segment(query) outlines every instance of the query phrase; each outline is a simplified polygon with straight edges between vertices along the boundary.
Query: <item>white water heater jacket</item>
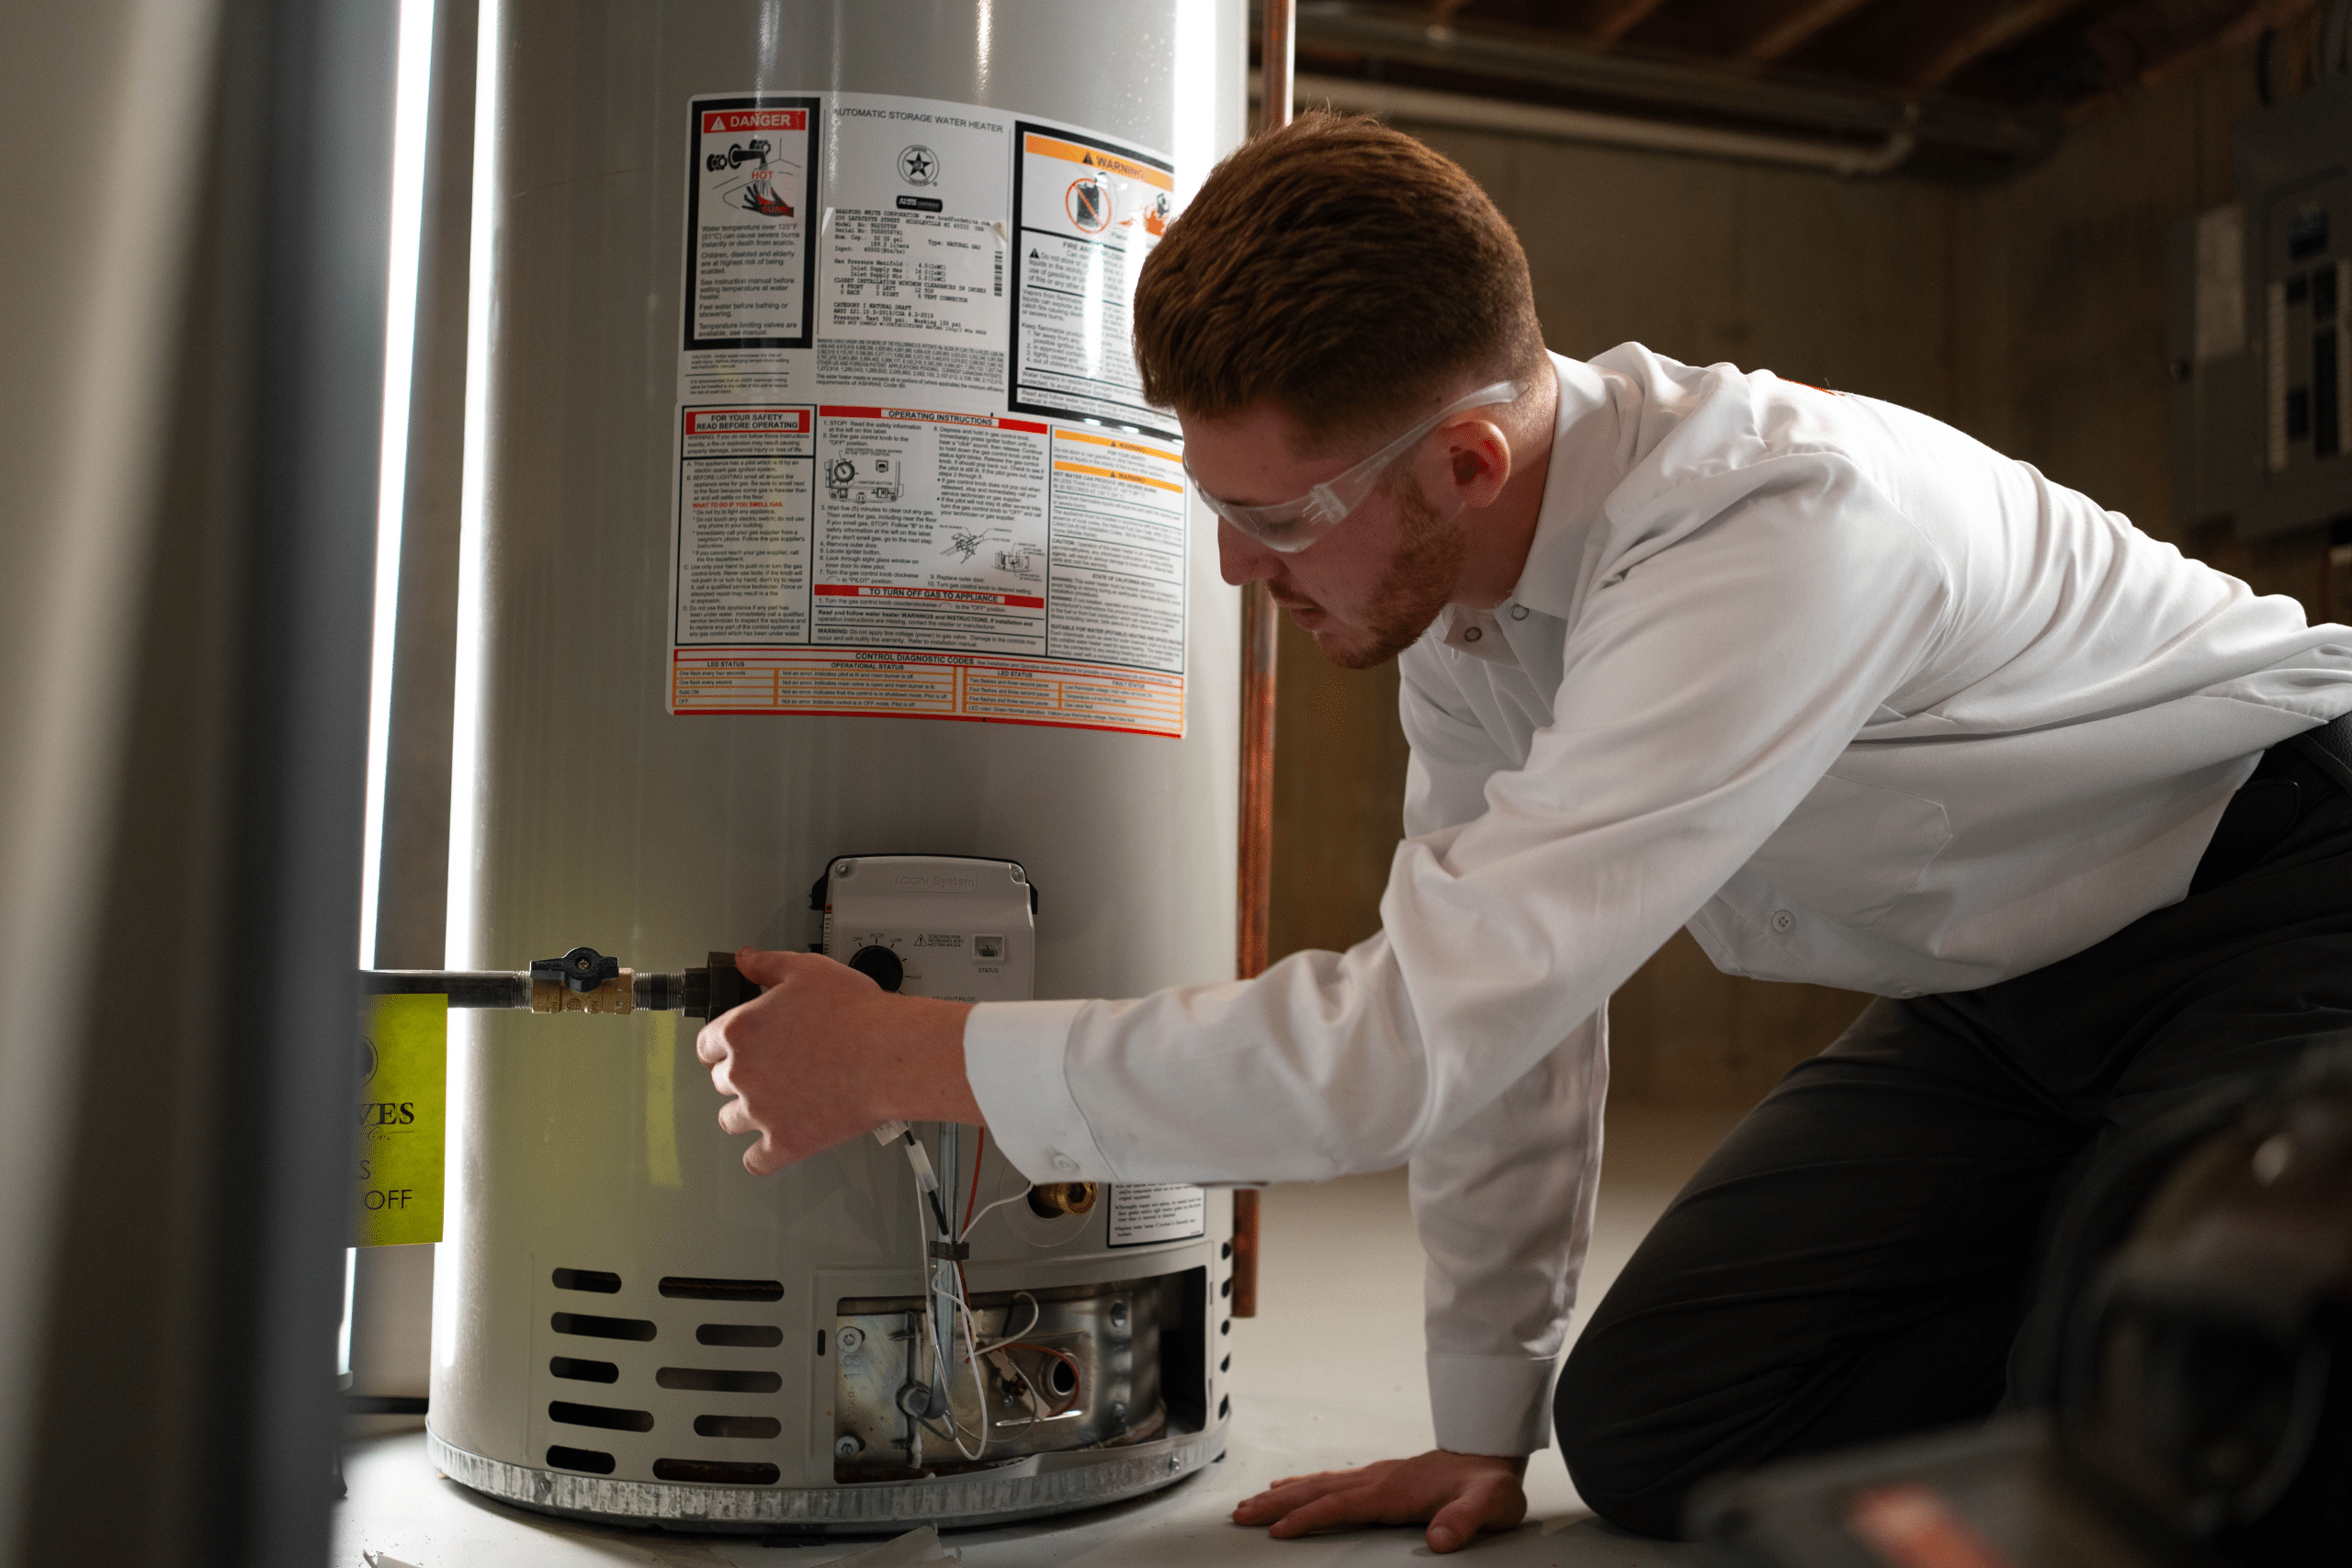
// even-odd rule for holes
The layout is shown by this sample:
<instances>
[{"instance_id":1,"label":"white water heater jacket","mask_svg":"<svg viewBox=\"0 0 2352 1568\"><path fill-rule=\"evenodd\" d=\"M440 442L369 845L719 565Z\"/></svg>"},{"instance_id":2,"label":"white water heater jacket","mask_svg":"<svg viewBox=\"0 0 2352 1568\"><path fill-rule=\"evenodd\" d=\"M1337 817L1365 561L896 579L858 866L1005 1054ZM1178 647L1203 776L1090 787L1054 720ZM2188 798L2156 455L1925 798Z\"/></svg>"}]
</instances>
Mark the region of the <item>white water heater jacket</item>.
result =
<instances>
[{"instance_id":1,"label":"white water heater jacket","mask_svg":"<svg viewBox=\"0 0 2352 1568\"><path fill-rule=\"evenodd\" d=\"M1691 368L1629 344L1589 363L1555 359L1561 400L1539 525L1514 596L1493 612L1452 609L1402 660L1402 721L1411 747L1405 818L1375 935L1346 953L1294 953L1254 980L1172 988L1137 1000L980 1005L966 1028L967 1072L1001 1150L1032 1179L1145 1182L1317 1179L1408 1163L1424 1249L1430 1381L1438 1443L1459 1451L1522 1454L1548 1441L1548 1381L1568 1322L1594 1195L1606 1075L1604 1000L1680 925L1728 972L1905 997L1976 987L2055 962L2183 896L2216 819L2265 747L2352 709L2352 634L2195 562L2042 475L1920 413L1720 366Z\"/></svg>"}]
</instances>

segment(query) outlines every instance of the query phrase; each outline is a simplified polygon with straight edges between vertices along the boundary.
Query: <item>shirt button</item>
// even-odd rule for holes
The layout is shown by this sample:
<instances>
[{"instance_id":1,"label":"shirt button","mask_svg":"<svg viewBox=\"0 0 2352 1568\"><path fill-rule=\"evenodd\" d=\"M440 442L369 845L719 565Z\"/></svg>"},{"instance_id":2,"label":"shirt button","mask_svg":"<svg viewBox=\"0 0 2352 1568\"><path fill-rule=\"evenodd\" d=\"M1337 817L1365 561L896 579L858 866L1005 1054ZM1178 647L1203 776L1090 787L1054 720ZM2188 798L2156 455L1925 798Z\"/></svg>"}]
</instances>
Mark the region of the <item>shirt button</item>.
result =
<instances>
[{"instance_id":1,"label":"shirt button","mask_svg":"<svg viewBox=\"0 0 2352 1568\"><path fill-rule=\"evenodd\" d=\"M1080 1168L1077 1160L1065 1154L1057 1154L1052 1162L1056 1169L1068 1174L1076 1173Z\"/></svg>"},{"instance_id":2,"label":"shirt button","mask_svg":"<svg viewBox=\"0 0 2352 1568\"><path fill-rule=\"evenodd\" d=\"M1793 913L1787 909L1781 909L1773 912L1770 918L1770 924L1776 932L1784 934L1792 931L1797 923L1797 919Z\"/></svg>"},{"instance_id":3,"label":"shirt button","mask_svg":"<svg viewBox=\"0 0 2352 1568\"><path fill-rule=\"evenodd\" d=\"M1513 620L1522 621L1527 618L1529 612L1526 606L1519 604L1515 604L1510 607L1510 614Z\"/></svg>"},{"instance_id":4,"label":"shirt button","mask_svg":"<svg viewBox=\"0 0 2352 1568\"><path fill-rule=\"evenodd\" d=\"M1480 639L1482 636L1482 628L1475 625L1466 628L1463 634L1464 640L1474 642Z\"/></svg>"}]
</instances>

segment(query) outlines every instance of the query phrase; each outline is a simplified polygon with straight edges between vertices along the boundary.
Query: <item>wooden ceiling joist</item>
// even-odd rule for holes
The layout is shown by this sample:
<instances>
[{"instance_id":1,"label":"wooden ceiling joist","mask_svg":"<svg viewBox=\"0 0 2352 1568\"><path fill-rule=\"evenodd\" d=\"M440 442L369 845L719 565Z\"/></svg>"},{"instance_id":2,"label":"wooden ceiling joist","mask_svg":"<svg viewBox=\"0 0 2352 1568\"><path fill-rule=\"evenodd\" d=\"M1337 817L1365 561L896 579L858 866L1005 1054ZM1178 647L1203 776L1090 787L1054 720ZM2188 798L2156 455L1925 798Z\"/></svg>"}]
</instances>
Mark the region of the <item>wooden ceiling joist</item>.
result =
<instances>
[{"instance_id":1,"label":"wooden ceiling joist","mask_svg":"<svg viewBox=\"0 0 2352 1568\"><path fill-rule=\"evenodd\" d=\"M1925 30L1904 60L1889 62L1884 78L1918 90L1940 85L1968 66L2048 27L2086 5L2088 0L1974 0L1946 9L1934 30Z\"/></svg>"},{"instance_id":2,"label":"wooden ceiling joist","mask_svg":"<svg viewBox=\"0 0 2352 1568\"><path fill-rule=\"evenodd\" d=\"M1613 42L1642 23L1663 4L1665 0L1600 0L1591 9L1590 19L1587 22L1588 36L1596 41Z\"/></svg>"},{"instance_id":3,"label":"wooden ceiling joist","mask_svg":"<svg viewBox=\"0 0 2352 1568\"><path fill-rule=\"evenodd\" d=\"M1795 4L1783 6L1781 15L1769 22L1736 51L1741 58L1761 62L1781 61L1826 29L1868 5L1873 0L1796 0Z\"/></svg>"}]
</instances>

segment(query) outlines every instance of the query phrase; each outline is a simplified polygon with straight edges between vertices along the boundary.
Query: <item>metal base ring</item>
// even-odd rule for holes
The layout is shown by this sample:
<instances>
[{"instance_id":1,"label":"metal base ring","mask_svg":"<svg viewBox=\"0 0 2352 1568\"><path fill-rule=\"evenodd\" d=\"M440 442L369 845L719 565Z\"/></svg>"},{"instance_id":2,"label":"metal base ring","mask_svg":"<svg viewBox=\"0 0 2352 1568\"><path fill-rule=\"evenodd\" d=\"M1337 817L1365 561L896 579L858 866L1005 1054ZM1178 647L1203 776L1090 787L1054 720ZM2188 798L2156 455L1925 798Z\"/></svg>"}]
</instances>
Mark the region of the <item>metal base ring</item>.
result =
<instances>
[{"instance_id":1,"label":"metal base ring","mask_svg":"<svg viewBox=\"0 0 2352 1568\"><path fill-rule=\"evenodd\" d=\"M703 1532L755 1533L782 1529L833 1533L872 1533L928 1524L947 1528L1006 1523L1105 1505L1164 1488L1223 1457L1226 1427L1223 1422L1206 1430L1126 1448L1034 1455L985 1472L925 1480L810 1488L711 1485L613 1479L508 1463L455 1447L427 1427L428 1455L442 1473L485 1495L544 1513L594 1522Z\"/></svg>"}]
</instances>

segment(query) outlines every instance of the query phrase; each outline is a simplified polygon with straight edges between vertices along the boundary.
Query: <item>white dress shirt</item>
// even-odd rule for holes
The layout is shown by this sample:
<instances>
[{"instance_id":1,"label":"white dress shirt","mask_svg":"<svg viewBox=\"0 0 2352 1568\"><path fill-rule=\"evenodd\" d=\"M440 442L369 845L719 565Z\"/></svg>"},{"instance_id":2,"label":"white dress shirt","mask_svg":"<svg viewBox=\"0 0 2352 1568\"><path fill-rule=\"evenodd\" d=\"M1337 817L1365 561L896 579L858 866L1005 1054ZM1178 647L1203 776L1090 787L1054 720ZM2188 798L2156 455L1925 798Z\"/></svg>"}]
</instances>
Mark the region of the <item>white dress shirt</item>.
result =
<instances>
[{"instance_id":1,"label":"white dress shirt","mask_svg":"<svg viewBox=\"0 0 2352 1568\"><path fill-rule=\"evenodd\" d=\"M2184 557L2086 498L1919 413L1720 366L1691 368L1628 344L1588 364L1555 357L1562 399L1534 543L1512 597L1493 612L1452 608L1402 660L1401 718L1411 747L1405 819L1375 935L1346 953L1294 953L1254 980L1175 988L1136 1000L982 1004L965 1033L970 1083L1005 1156L1033 1179L1120 1181L1317 1179L1407 1163L1427 1266L1429 1374L1438 1443L1461 1451L1522 1454L1548 1441L1548 1381L1567 1325L1595 1193L1606 1072L1604 1000L1680 925L1728 972L1905 997L1977 987L2069 956L2184 894L2219 815L2264 748L2352 709L2352 634Z\"/></svg>"}]
</instances>

